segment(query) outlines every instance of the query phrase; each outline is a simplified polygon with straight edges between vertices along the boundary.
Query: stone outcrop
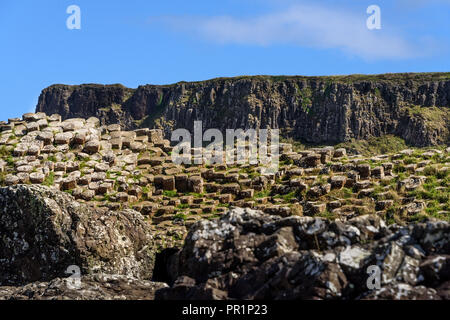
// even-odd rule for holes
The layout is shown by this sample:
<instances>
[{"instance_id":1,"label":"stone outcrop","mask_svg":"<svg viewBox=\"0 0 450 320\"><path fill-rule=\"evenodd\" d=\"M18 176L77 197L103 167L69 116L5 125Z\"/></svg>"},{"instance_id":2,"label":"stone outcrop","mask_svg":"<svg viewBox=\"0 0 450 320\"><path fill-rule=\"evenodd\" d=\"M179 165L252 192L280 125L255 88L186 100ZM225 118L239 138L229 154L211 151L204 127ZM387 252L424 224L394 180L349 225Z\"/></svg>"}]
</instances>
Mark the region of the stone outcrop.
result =
<instances>
[{"instance_id":1,"label":"stone outcrop","mask_svg":"<svg viewBox=\"0 0 450 320\"><path fill-rule=\"evenodd\" d=\"M282 77L261 76L230 78L222 78L199 82L183 82L165 86L149 85L141 86L136 89L129 89L119 85L106 86L89 84L78 86L56 85L43 89L35 111L50 114L57 113L62 115L63 119L78 117L87 118L93 116L100 118L103 124L120 123L124 129L134 129L140 127L152 127L164 129L166 136L170 138L170 131L178 127L193 130L193 120L202 120L204 129L211 128L227 129L238 128L281 128L283 134L310 143L324 143L328 144L389 134L397 135L413 145L422 146L449 143L450 78L448 74L433 73L429 74L392 74L368 76L302 77L298 76Z\"/></svg>"},{"instance_id":2,"label":"stone outcrop","mask_svg":"<svg viewBox=\"0 0 450 320\"><path fill-rule=\"evenodd\" d=\"M343 223L338 220L331 221L316 217L286 217L270 216L254 210L234 208L219 220L198 222L191 229L182 250L169 259L169 274L174 275L172 287L159 290L156 295L156 299L448 299L449 280L450 225L446 222L432 220L403 227L397 225L387 226L382 219L374 215L363 215ZM376 285L369 278L371 266L380 268L380 288L368 287L368 283Z\"/></svg>"},{"instance_id":3,"label":"stone outcrop","mask_svg":"<svg viewBox=\"0 0 450 320\"><path fill-rule=\"evenodd\" d=\"M0 287L0 300L154 300L154 295L156 290L167 287L167 284L138 279L121 275L105 275L101 274L97 275L82 276L77 282L69 278L57 278L53 279L48 282L34 282L21 287Z\"/></svg>"},{"instance_id":4,"label":"stone outcrop","mask_svg":"<svg viewBox=\"0 0 450 320\"><path fill-rule=\"evenodd\" d=\"M93 208L77 202L73 197L65 193L42 186L19 185L0 188L0 237L0 285L17 285L37 281L47 281L57 277L64 277L69 266L79 266L81 274L93 274L98 273L123 275L143 279L151 279L154 265L155 251L150 228L138 212L128 209L120 211L111 211Z\"/></svg>"}]
</instances>

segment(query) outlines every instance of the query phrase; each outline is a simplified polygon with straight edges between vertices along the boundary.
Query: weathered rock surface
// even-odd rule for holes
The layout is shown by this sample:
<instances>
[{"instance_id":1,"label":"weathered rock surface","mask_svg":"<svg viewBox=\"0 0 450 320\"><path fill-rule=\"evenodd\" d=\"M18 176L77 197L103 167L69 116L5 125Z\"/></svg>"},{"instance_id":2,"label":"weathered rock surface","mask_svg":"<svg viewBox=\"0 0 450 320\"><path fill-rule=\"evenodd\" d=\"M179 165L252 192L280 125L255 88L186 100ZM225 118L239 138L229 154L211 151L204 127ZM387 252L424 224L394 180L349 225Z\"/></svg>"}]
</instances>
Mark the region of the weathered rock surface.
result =
<instances>
[{"instance_id":1,"label":"weathered rock surface","mask_svg":"<svg viewBox=\"0 0 450 320\"><path fill-rule=\"evenodd\" d=\"M45 281L58 277L63 277L67 268L73 264L81 268L81 274L103 273L124 275L141 279L151 279L154 265L154 253L153 242L149 226L138 212L132 210L110 211L93 208L77 202L68 194L41 186L17 185L0 189L0 285L18 285L35 281Z\"/></svg>"},{"instance_id":2,"label":"weathered rock surface","mask_svg":"<svg viewBox=\"0 0 450 320\"><path fill-rule=\"evenodd\" d=\"M167 284L138 279L119 275L91 275L81 277L78 283L69 278L56 278L48 282L36 282L28 284L22 287L0 287L0 300L153 300L155 291L159 289L167 287Z\"/></svg>"},{"instance_id":3,"label":"weathered rock surface","mask_svg":"<svg viewBox=\"0 0 450 320\"><path fill-rule=\"evenodd\" d=\"M375 215L365 215L354 218L345 223L336 220L332 221L317 217L302 217L294 216L283 218L248 209L234 208L219 220L198 222L191 228L183 249L169 259L168 273L175 275L172 287L159 290L156 295L156 299L448 299L450 236L450 226L447 222L431 221L401 227L397 225L386 226L383 220ZM381 288L372 290L367 287L370 266L379 266Z\"/></svg>"},{"instance_id":4,"label":"weathered rock surface","mask_svg":"<svg viewBox=\"0 0 450 320\"><path fill-rule=\"evenodd\" d=\"M90 84L78 86L54 85L42 91L36 110L49 114L58 113L64 118L97 116L105 124L120 122L124 128L133 129L140 127L162 127L168 135L173 128L187 128L192 131L194 120L202 120L204 129L211 128L227 129L236 128L283 128L284 134L310 143L334 143L389 134L395 134L414 146L421 146L448 143L449 131L450 82L448 74L431 73L427 74L399 74L363 76L321 77L278 77L262 76L214 79L206 81L159 86L153 85L141 86L134 90L118 85L107 86Z\"/></svg>"}]
</instances>

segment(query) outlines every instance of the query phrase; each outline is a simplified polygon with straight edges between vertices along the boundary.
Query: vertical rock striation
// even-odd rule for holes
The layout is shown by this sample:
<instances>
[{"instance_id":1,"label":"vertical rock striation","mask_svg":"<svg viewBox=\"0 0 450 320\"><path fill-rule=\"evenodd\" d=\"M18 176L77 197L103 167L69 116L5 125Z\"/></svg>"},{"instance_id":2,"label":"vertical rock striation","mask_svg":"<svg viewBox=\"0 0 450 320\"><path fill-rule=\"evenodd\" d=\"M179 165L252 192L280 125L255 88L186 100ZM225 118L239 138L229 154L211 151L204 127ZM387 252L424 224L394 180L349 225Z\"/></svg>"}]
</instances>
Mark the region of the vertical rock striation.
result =
<instances>
[{"instance_id":1,"label":"vertical rock striation","mask_svg":"<svg viewBox=\"0 0 450 320\"><path fill-rule=\"evenodd\" d=\"M139 127L157 127L165 129L167 136L173 128L193 129L193 120L203 120L203 128L281 128L283 134L310 143L335 143L389 134L397 135L413 145L420 146L446 144L449 139L450 75L441 73L426 74L392 74L368 76L300 77L278 77L262 76L214 79L200 82L183 82L166 86L146 85L131 90L119 85L108 86L94 85L68 86L56 85L44 89L39 99L36 112L59 113L65 118L98 116L105 123L120 123L124 128L131 129Z\"/></svg>"}]
</instances>

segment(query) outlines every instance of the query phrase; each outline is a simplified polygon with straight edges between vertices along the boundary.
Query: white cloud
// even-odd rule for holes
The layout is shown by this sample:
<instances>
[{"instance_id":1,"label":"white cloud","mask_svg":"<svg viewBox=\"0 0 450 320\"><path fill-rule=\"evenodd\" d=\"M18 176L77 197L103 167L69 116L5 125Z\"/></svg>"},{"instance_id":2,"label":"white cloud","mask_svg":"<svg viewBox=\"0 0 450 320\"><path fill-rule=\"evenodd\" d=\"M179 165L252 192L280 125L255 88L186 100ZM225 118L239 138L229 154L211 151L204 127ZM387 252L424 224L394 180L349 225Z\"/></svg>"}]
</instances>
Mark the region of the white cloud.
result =
<instances>
[{"instance_id":1,"label":"white cloud","mask_svg":"<svg viewBox=\"0 0 450 320\"><path fill-rule=\"evenodd\" d=\"M406 40L402 36L384 28L382 14L382 30L368 30L366 26L368 15L364 12L357 13L318 5L303 4L294 6L287 10L249 18L239 18L227 16L209 17L166 17L154 20L154 22L161 19L166 24L171 27L177 32L186 32L220 44L235 44L267 46L281 44L297 45L302 47L321 48L337 48L346 53L368 59L399 59L415 57L424 54L424 50L418 50L419 46Z\"/></svg>"}]
</instances>

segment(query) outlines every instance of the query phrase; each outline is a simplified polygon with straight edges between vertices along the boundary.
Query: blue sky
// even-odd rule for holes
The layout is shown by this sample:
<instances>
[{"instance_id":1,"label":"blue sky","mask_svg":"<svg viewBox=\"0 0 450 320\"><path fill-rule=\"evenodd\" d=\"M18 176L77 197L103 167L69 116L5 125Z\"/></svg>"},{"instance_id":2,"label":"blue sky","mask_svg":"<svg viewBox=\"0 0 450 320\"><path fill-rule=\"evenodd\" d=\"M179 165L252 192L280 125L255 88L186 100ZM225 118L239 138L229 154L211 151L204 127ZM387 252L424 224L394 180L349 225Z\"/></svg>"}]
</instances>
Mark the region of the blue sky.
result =
<instances>
[{"instance_id":1,"label":"blue sky","mask_svg":"<svg viewBox=\"0 0 450 320\"><path fill-rule=\"evenodd\" d=\"M0 82L0 121L34 110L40 91L51 84L118 83L133 87L143 84L166 84L181 81L203 80L216 77L259 74L284 75L329 75L363 73L450 71L450 0L353 0L333 1L255 0L187 1L172 0L160 1L130 0L126 1L86 0L0 0ZM367 7L374 4L381 8L381 30L368 30L366 26ZM66 26L67 15L66 10L69 5L78 5L81 10L81 30L69 30Z\"/></svg>"}]
</instances>

